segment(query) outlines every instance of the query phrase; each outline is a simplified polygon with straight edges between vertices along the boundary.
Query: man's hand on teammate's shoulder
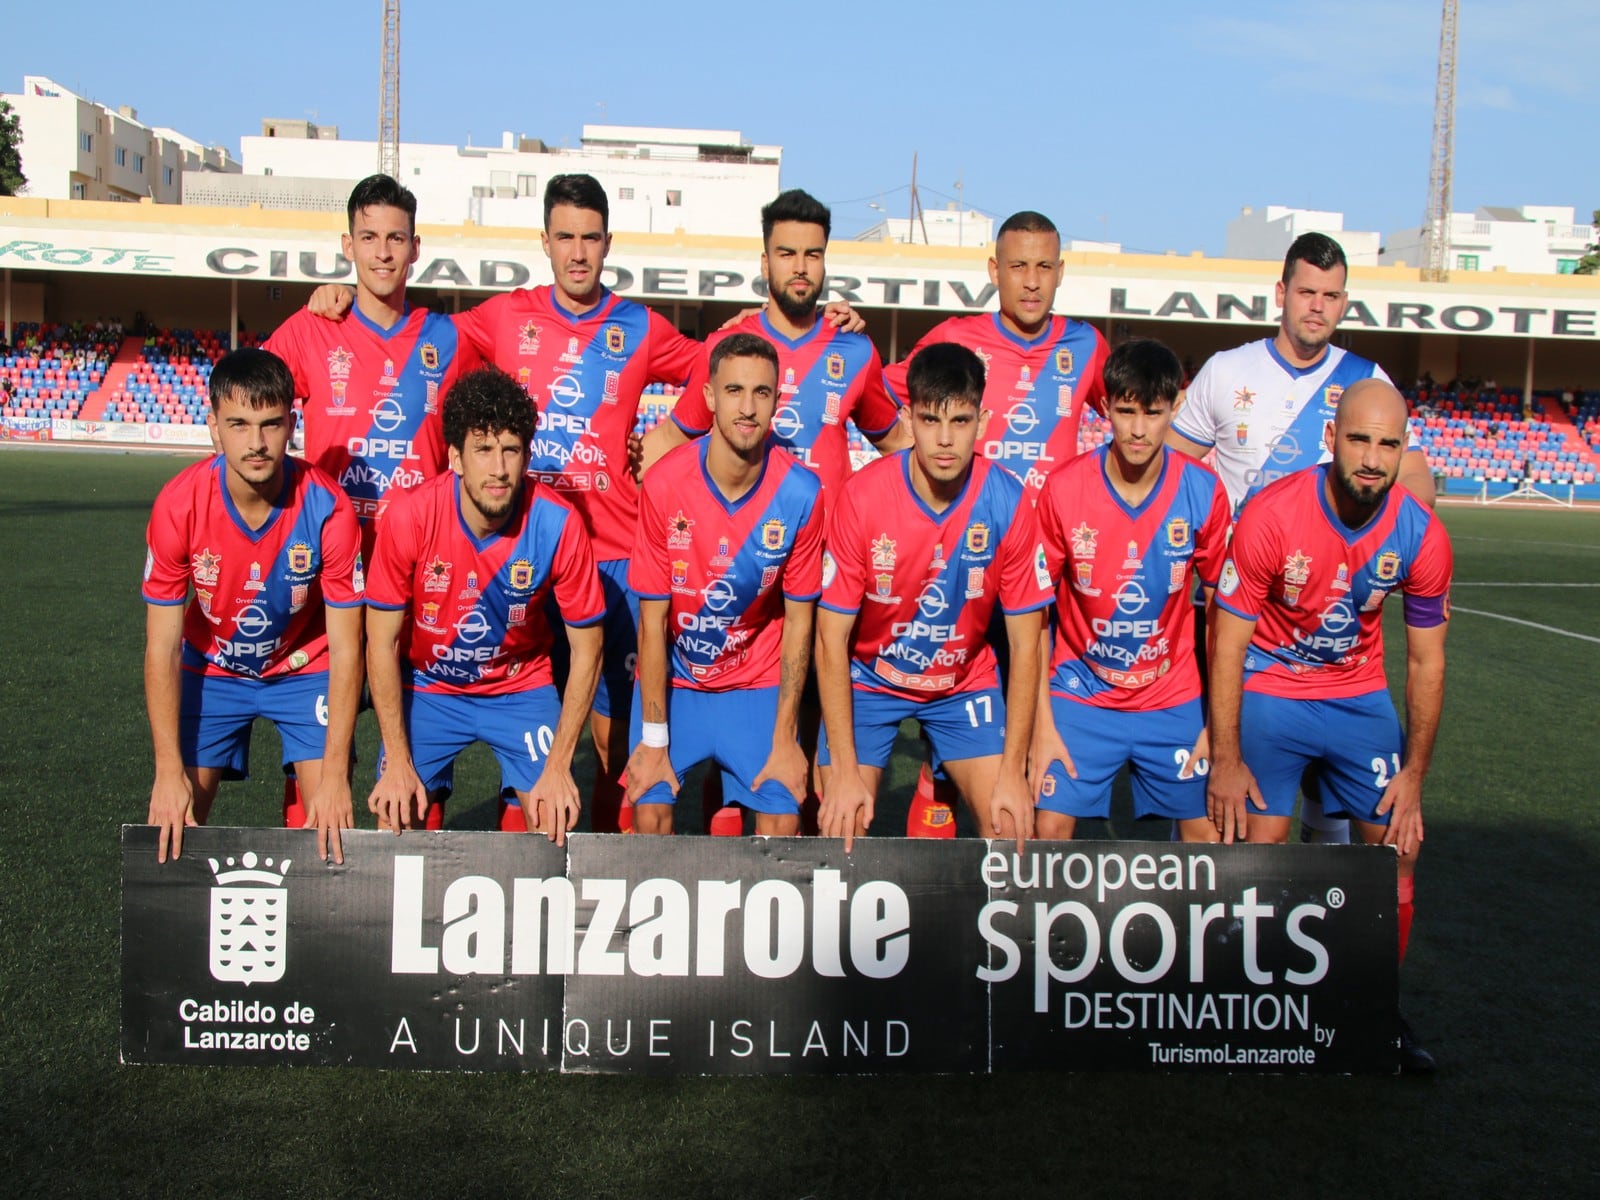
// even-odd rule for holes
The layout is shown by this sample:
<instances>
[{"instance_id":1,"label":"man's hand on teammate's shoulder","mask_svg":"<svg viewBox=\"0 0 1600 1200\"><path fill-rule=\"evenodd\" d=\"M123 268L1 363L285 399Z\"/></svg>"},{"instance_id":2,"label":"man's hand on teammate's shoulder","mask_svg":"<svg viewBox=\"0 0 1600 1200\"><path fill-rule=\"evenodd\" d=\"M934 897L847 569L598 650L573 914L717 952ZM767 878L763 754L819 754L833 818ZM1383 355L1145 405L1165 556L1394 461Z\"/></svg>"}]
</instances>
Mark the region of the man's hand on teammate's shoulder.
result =
<instances>
[{"instance_id":1,"label":"man's hand on teammate's shoulder","mask_svg":"<svg viewBox=\"0 0 1600 1200\"><path fill-rule=\"evenodd\" d=\"M146 824L158 826L158 862L166 862L170 844L172 858L177 859L181 853L184 828L197 826L194 810L193 785L186 772L180 771L174 779L158 776L152 790Z\"/></svg>"},{"instance_id":2,"label":"man's hand on teammate's shoulder","mask_svg":"<svg viewBox=\"0 0 1600 1200\"><path fill-rule=\"evenodd\" d=\"M1224 844L1246 840L1248 813L1247 803L1264 812L1266 805L1255 778L1241 758L1217 759L1211 765L1207 793L1207 815L1215 826Z\"/></svg>"},{"instance_id":3,"label":"man's hand on teammate's shoulder","mask_svg":"<svg viewBox=\"0 0 1600 1200\"><path fill-rule=\"evenodd\" d=\"M315 828L317 832L317 847L319 860L326 862L330 851L336 864L343 865L342 845L340 830L354 828L353 800L349 782L342 772L325 770L314 794L307 798L305 828Z\"/></svg>"},{"instance_id":4,"label":"man's hand on teammate's shoulder","mask_svg":"<svg viewBox=\"0 0 1600 1200\"><path fill-rule=\"evenodd\" d=\"M355 291L344 284L330 284L320 285L313 293L305 306L312 315L325 319L335 321L342 320L354 306Z\"/></svg>"},{"instance_id":5,"label":"man's hand on teammate's shoulder","mask_svg":"<svg viewBox=\"0 0 1600 1200\"><path fill-rule=\"evenodd\" d=\"M391 754L387 759L384 769L368 799L368 809L377 816L379 829L391 831L398 835L406 828L421 827L425 819L428 805L426 789L408 759L401 761Z\"/></svg>"},{"instance_id":6,"label":"man's hand on teammate's shoulder","mask_svg":"<svg viewBox=\"0 0 1600 1200\"><path fill-rule=\"evenodd\" d=\"M847 333L860 333L866 329L866 320L847 302L842 300L829 302L823 309L822 318L829 324Z\"/></svg>"}]
</instances>

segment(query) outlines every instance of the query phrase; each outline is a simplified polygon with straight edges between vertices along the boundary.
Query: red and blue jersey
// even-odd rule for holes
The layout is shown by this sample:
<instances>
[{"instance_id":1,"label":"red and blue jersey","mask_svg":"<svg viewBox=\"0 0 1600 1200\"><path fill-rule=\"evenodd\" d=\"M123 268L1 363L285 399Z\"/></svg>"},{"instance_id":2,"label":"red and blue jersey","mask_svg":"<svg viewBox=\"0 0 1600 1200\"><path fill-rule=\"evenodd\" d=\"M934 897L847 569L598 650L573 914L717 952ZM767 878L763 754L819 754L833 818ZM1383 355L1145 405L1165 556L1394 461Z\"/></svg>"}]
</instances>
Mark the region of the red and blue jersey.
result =
<instances>
[{"instance_id":1,"label":"red and blue jersey","mask_svg":"<svg viewBox=\"0 0 1600 1200\"><path fill-rule=\"evenodd\" d=\"M342 321L325 320L301 309L273 333L264 346L288 364L303 406L305 458L329 474L351 498L370 557L374 524L391 490L411 487L446 470L448 463L440 416L441 400L456 377L480 363L475 352L460 345L451 317L412 307L394 327L385 331L354 308Z\"/></svg>"},{"instance_id":2,"label":"red and blue jersey","mask_svg":"<svg viewBox=\"0 0 1600 1200\"><path fill-rule=\"evenodd\" d=\"M899 411L884 387L882 366L875 345L863 334L842 332L820 318L809 332L792 341L773 328L764 312L755 313L731 328L712 335L684 393L675 406L671 417L684 432L696 437L710 430L711 414L703 398L708 376L709 352L721 339L738 332L755 333L776 347L779 360L778 404L771 424L770 439L818 473L831 500L853 472L846 423L850 420L873 441L890 432Z\"/></svg>"},{"instance_id":3,"label":"red and blue jersey","mask_svg":"<svg viewBox=\"0 0 1600 1200\"><path fill-rule=\"evenodd\" d=\"M736 501L728 501L706 470L707 438L667 453L649 472L642 487L636 539L629 567L629 586L642 599L667 600L672 686L708 691L774 687L780 680L784 600L814 601L821 593L821 548L824 525L820 480L815 474L769 444L762 474L755 486Z\"/></svg>"},{"instance_id":4,"label":"red and blue jersey","mask_svg":"<svg viewBox=\"0 0 1600 1200\"><path fill-rule=\"evenodd\" d=\"M913 489L910 476L910 449L868 463L849 480L832 507L824 557L822 606L834 611L857 615L851 647L851 675L854 686L926 698L997 687L995 656L985 638L997 600L1005 613L1014 615L1047 607L1052 595L1033 504L1020 480L1010 472L978 457L959 497L942 512L934 512Z\"/></svg>"},{"instance_id":5,"label":"red and blue jersey","mask_svg":"<svg viewBox=\"0 0 1600 1200\"><path fill-rule=\"evenodd\" d=\"M496 695L530 690L553 682L549 654L553 636L544 610L547 596L553 592L564 623L576 627L598 623L605 616L605 601L587 535L572 508L536 481L529 481L504 527L479 540L468 528L461 513L458 477L447 473L394 498L382 520L368 580L367 604L375 609L409 610L400 641L402 662L410 665L412 687L427 693Z\"/></svg>"},{"instance_id":6,"label":"red and blue jersey","mask_svg":"<svg viewBox=\"0 0 1600 1200\"><path fill-rule=\"evenodd\" d=\"M937 342L951 342L971 348L983 362L987 376L982 407L992 413L980 453L1022 475L1027 486L1036 493L1053 468L1077 456L1079 428L1085 403L1096 403L1104 393L1103 368L1108 352L1104 337L1090 324L1054 315L1043 332L1029 340L1007 330L996 312L946 319L924 336L904 362L885 367L884 378L889 395L899 404L909 403L906 381L910 361L921 348Z\"/></svg>"},{"instance_id":7,"label":"red and blue jersey","mask_svg":"<svg viewBox=\"0 0 1600 1200\"><path fill-rule=\"evenodd\" d=\"M1289 698L1322 699L1358 696L1386 687L1381 607L1388 593L1402 592L1406 625L1432 629L1448 620L1453 556L1448 534L1436 515L1400 484L1391 488L1378 512L1358 530L1343 525L1327 496L1325 465L1294 474L1267 487L1244 505L1217 588L1217 603L1240 617L1257 622L1245 662L1245 690Z\"/></svg>"},{"instance_id":8,"label":"red and blue jersey","mask_svg":"<svg viewBox=\"0 0 1600 1200\"><path fill-rule=\"evenodd\" d=\"M532 444L529 473L563 495L581 515L599 561L624 560L633 546L639 492L628 466L627 441L635 426L640 395L648 383L684 384L699 358L702 348L652 310L603 289L599 305L579 317L568 312L556 301L552 287L544 286L496 295L455 319L462 337L523 385L538 411L538 428Z\"/></svg>"},{"instance_id":9,"label":"red and blue jersey","mask_svg":"<svg viewBox=\"0 0 1600 1200\"><path fill-rule=\"evenodd\" d=\"M1202 688L1194 651L1194 621L1190 596L1192 578L1214 587L1226 555L1231 509L1218 476L1190 457L1165 448L1159 476L1151 493L1135 508L1119 497L1108 479L1110 450L1103 447L1052 472L1037 502L1048 575L1056 581L1057 620L1049 685L1053 694L1104 708L1145 711L1169 708L1199 698Z\"/></svg>"},{"instance_id":10,"label":"red and blue jersey","mask_svg":"<svg viewBox=\"0 0 1600 1200\"><path fill-rule=\"evenodd\" d=\"M362 604L360 533L350 501L325 473L291 458L285 461L282 495L260 529L248 528L226 488L226 462L220 455L185 468L158 494L148 525L143 597L151 605L182 605L192 583L193 597L184 618L182 668L198 673L265 678L328 670L324 603L348 608Z\"/></svg>"}]
</instances>

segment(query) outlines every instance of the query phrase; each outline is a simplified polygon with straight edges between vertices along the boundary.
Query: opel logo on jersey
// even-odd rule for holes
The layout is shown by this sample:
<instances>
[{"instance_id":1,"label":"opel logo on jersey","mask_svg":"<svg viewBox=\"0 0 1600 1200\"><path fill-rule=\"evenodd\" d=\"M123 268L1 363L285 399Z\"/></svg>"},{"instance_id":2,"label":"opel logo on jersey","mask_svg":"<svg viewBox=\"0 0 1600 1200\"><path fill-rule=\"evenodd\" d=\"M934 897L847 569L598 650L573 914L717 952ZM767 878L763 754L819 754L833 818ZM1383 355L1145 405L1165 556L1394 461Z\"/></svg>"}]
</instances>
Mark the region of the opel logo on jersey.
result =
<instances>
[{"instance_id":1,"label":"opel logo on jersey","mask_svg":"<svg viewBox=\"0 0 1600 1200\"><path fill-rule=\"evenodd\" d=\"M938 583L930 583L924 590L918 601L919 612L926 618L933 619L945 612L949 606L946 597Z\"/></svg>"},{"instance_id":2,"label":"opel logo on jersey","mask_svg":"<svg viewBox=\"0 0 1600 1200\"><path fill-rule=\"evenodd\" d=\"M772 418L770 427L773 434L785 440L793 440L801 435L803 427L800 416L795 406L786 404L777 409Z\"/></svg>"},{"instance_id":3,"label":"opel logo on jersey","mask_svg":"<svg viewBox=\"0 0 1600 1200\"><path fill-rule=\"evenodd\" d=\"M1300 454L1298 443L1292 432L1286 431L1273 445L1270 452L1270 459L1275 463L1290 465L1298 461Z\"/></svg>"},{"instance_id":4,"label":"opel logo on jersey","mask_svg":"<svg viewBox=\"0 0 1600 1200\"><path fill-rule=\"evenodd\" d=\"M1008 427L1011 432L1023 437L1038 427L1039 421L1031 404L1021 403L1012 408L1007 418Z\"/></svg>"},{"instance_id":5,"label":"opel logo on jersey","mask_svg":"<svg viewBox=\"0 0 1600 1200\"><path fill-rule=\"evenodd\" d=\"M1357 619L1345 601L1340 600L1329 606L1321 615L1322 626L1329 634L1337 635L1345 631Z\"/></svg>"},{"instance_id":6,"label":"opel logo on jersey","mask_svg":"<svg viewBox=\"0 0 1600 1200\"><path fill-rule=\"evenodd\" d=\"M455 625L455 631L462 642L468 645L475 644L492 631L486 617L475 607L461 618Z\"/></svg>"},{"instance_id":7,"label":"opel logo on jersey","mask_svg":"<svg viewBox=\"0 0 1600 1200\"><path fill-rule=\"evenodd\" d=\"M582 402L584 395L581 385L572 373L562 373L550 382L547 388L547 394L552 402L564 408L571 408Z\"/></svg>"},{"instance_id":8,"label":"opel logo on jersey","mask_svg":"<svg viewBox=\"0 0 1600 1200\"><path fill-rule=\"evenodd\" d=\"M1147 595L1138 580L1128 580L1120 586L1113 595L1119 612L1126 614L1133 614L1141 611L1147 603Z\"/></svg>"},{"instance_id":9,"label":"opel logo on jersey","mask_svg":"<svg viewBox=\"0 0 1600 1200\"><path fill-rule=\"evenodd\" d=\"M260 605L252 603L239 612L235 618L235 624L239 634L248 639L256 639L270 627L270 620Z\"/></svg>"},{"instance_id":10,"label":"opel logo on jersey","mask_svg":"<svg viewBox=\"0 0 1600 1200\"><path fill-rule=\"evenodd\" d=\"M405 412L396 398L392 395L385 395L372 409L372 420L375 427L385 433L393 432L405 422Z\"/></svg>"},{"instance_id":11,"label":"opel logo on jersey","mask_svg":"<svg viewBox=\"0 0 1600 1200\"><path fill-rule=\"evenodd\" d=\"M732 585L725 579L715 579L703 591L706 607L715 612L721 612L736 600L736 593Z\"/></svg>"}]
</instances>

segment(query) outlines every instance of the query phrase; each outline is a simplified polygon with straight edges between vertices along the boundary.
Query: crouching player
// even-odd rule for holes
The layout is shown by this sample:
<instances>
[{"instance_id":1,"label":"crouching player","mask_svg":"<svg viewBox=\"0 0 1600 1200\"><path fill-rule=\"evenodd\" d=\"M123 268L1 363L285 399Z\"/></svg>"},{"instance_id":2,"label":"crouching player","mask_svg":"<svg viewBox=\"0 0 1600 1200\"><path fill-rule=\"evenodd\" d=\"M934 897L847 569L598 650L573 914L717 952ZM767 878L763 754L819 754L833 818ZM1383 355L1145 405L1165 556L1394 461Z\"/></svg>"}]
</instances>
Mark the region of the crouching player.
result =
<instances>
[{"instance_id":1,"label":"crouching player","mask_svg":"<svg viewBox=\"0 0 1600 1200\"><path fill-rule=\"evenodd\" d=\"M1318 764L1326 810L1347 815L1364 843L1393 845L1398 852L1398 953L1404 961L1413 915L1414 875L1423 835L1422 794L1442 708L1452 552L1446 529L1429 508L1396 482L1407 444L1406 403L1389 382L1369 378L1347 387L1327 435L1332 462L1290 475L1265 489L1244 505L1218 585L1210 690L1213 762L1209 788L1210 813L1224 841L1281 842L1287 840L1298 781L1307 764ZM1396 589L1402 594L1407 651L1404 733L1390 698L1385 674L1381 607ZM1432 1071L1434 1059L1402 1028L1402 1066L1409 1071Z\"/></svg>"},{"instance_id":2,"label":"crouching player","mask_svg":"<svg viewBox=\"0 0 1600 1200\"><path fill-rule=\"evenodd\" d=\"M385 747L380 776L368 802L381 827L395 831L425 822L430 792L441 784L460 751L477 739L489 744L517 801L502 814L501 828L540 831L560 845L581 811L570 762L596 688L605 604L587 534L574 511L543 484L525 475L536 413L515 381L493 367L463 374L446 395L442 414L450 471L396 496L380 521L367 598L368 680ZM558 699L552 678L545 600L552 593L563 615L572 648L572 669L564 699Z\"/></svg>"},{"instance_id":3,"label":"crouching player","mask_svg":"<svg viewBox=\"0 0 1600 1200\"><path fill-rule=\"evenodd\" d=\"M293 765L310 805L303 825L318 828L318 855L343 862L339 830L351 827L350 748L361 687L361 594L360 535L352 505L330 475L288 458L295 387L285 363L264 350L240 349L220 358L211 375L208 425L220 453L179 473L159 494L149 520L143 594L148 606L144 679L156 768L147 821L159 827L158 859L180 855L184 827L205 823L221 780L246 777L251 724L258 715L272 720L281 735L284 765Z\"/></svg>"},{"instance_id":4,"label":"crouching player","mask_svg":"<svg viewBox=\"0 0 1600 1200\"><path fill-rule=\"evenodd\" d=\"M710 757L721 766L725 800L754 810L758 835L796 835L810 767L798 741L798 712L810 658L816 600L821 590L821 547L824 521L820 479L767 438L777 399L778 357L774 346L756 334L730 334L712 349L703 398L712 415L709 436L669 452L645 475L629 582L640 604L638 680L627 776L636 833L672 833L674 797L688 769Z\"/></svg>"},{"instance_id":5,"label":"crouching player","mask_svg":"<svg viewBox=\"0 0 1600 1200\"><path fill-rule=\"evenodd\" d=\"M1185 841L1216 841L1219 837L1206 812L1207 745L1189 594L1196 574L1209 594L1225 557L1231 509L1219 478L1195 460L1163 446L1184 377L1177 356L1158 340L1138 339L1116 348L1105 365L1106 408L1113 440L1100 451L1074 459L1049 475L1037 505L1048 573L1056 582L1057 621L1047 683L1040 690L1030 770L1037 797L1035 832L1039 838L1071 840L1079 818L1109 818L1113 778L1130 763L1136 817L1174 819Z\"/></svg>"},{"instance_id":6,"label":"crouching player","mask_svg":"<svg viewBox=\"0 0 1600 1200\"><path fill-rule=\"evenodd\" d=\"M821 834L845 837L846 850L871 824L877 788L902 719L915 716L985 836L1022 839L1032 834L1034 814L1026 767L1040 677L1042 616L1052 597L1032 500L1015 474L974 455L990 414L981 407L985 380L982 362L969 348L939 342L914 355L906 379L911 402L900 414L909 424L913 446L863 467L832 501L816 647L817 670L823 713ZM997 602L1002 609L1012 664L1005 696L1001 696L994 654L984 637Z\"/></svg>"}]
</instances>

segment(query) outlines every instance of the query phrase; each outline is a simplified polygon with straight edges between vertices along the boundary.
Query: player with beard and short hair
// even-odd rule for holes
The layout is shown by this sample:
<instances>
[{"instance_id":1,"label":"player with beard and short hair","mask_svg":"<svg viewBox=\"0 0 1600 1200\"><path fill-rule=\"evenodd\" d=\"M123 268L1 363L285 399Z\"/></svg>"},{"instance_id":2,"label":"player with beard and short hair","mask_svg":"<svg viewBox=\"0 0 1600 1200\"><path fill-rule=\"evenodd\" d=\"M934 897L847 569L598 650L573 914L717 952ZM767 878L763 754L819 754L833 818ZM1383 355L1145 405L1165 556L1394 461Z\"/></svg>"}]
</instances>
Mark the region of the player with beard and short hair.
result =
<instances>
[{"instance_id":1,"label":"player with beard and short hair","mask_svg":"<svg viewBox=\"0 0 1600 1200\"><path fill-rule=\"evenodd\" d=\"M826 731L818 752L824 782L820 820L822 835L845 837L846 850L871 824L878 785L902 719L917 717L937 759L964 798L983 835L1023 840L1033 829L1033 802L1025 774L1039 680L1042 615L1052 597L1032 502L1017 476L976 454L991 414L981 408L985 376L978 355L957 344L935 344L917 353L907 377L911 401L900 417L910 424L913 447L870 463L849 480L831 511L815 654ZM1012 668L1003 693L986 635L996 608L1003 612Z\"/></svg>"},{"instance_id":2,"label":"player with beard and short hair","mask_svg":"<svg viewBox=\"0 0 1600 1200\"><path fill-rule=\"evenodd\" d=\"M764 338L743 331L718 340L701 397L712 416L710 433L695 444L676 447L645 476L629 583L641 598L639 676L627 777L637 832L671 833L674 797L686 772L709 757L718 762L729 802L754 810L757 835L791 835L799 832L800 804L807 791L809 763L797 737L801 695L809 664L815 604L821 589L822 502L820 480L766 437L777 402L779 355Z\"/></svg>"},{"instance_id":3,"label":"player with beard and short hair","mask_svg":"<svg viewBox=\"0 0 1600 1200\"><path fill-rule=\"evenodd\" d=\"M304 814L287 826L316 826L319 856L343 862L339 831L354 824L348 776L350 748L361 688L361 593L360 532L348 498L328 475L287 455L293 420L294 380L284 363L266 350L239 349L221 357L211 372L209 426L219 454L185 469L161 490L150 516L143 594L148 606L144 680L157 769L147 821L159 827L158 858L180 854L184 827L205 823L222 779L247 775L250 729L256 715L272 719L282 737L284 767L295 766L310 801Z\"/></svg>"},{"instance_id":4,"label":"player with beard and short hair","mask_svg":"<svg viewBox=\"0 0 1600 1200\"><path fill-rule=\"evenodd\" d=\"M573 509L526 471L536 417L519 385L495 368L484 368L463 376L445 397L443 423L452 471L395 498L381 524L367 592L368 674L384 746L380 776L368 802L381 827L397 833L421 820L429 799L460 751L476 739L488 743L516 800L502 815L501 828L541 832L561 845L582 808L570 763L598 681L605 604L587 534ZM552 595L566 626L572 662L564 697L558 699L553 681L547 603Z\"/></svg>"},{"instance_id":5,"label":"player with beard and short hair","mask_svg":"<svg viewBox=\"0 0 1600 1200\"><path fill-rule=\"evenodd\" d=\"M1245 504L1217 587L1210 678L1212 768L1209 783L1209 812L1224 841L1279 842L1287 841L1297 786L1306 767L1315 766L1328 810L1346 815L1364 843L1393 845L1398 853L1399 954L1404 959L1412 923L1415 869L1423 838L1422 795L1442 709L1452 549L1445 527L1426 504L1397 482L1407 442L1405 400L1388 382L1368 378L1345 390L1325 441L1333 460L1278 480ZM1404 732L1390 698L1384 664L1381 605L1393 591L1403 598L1407 664ZM1409 1071L1433 1070L1433 1059L1412 1040L1408 1029L1402 1033L1402 1062Z\"/></svg>"}]
</instances>

